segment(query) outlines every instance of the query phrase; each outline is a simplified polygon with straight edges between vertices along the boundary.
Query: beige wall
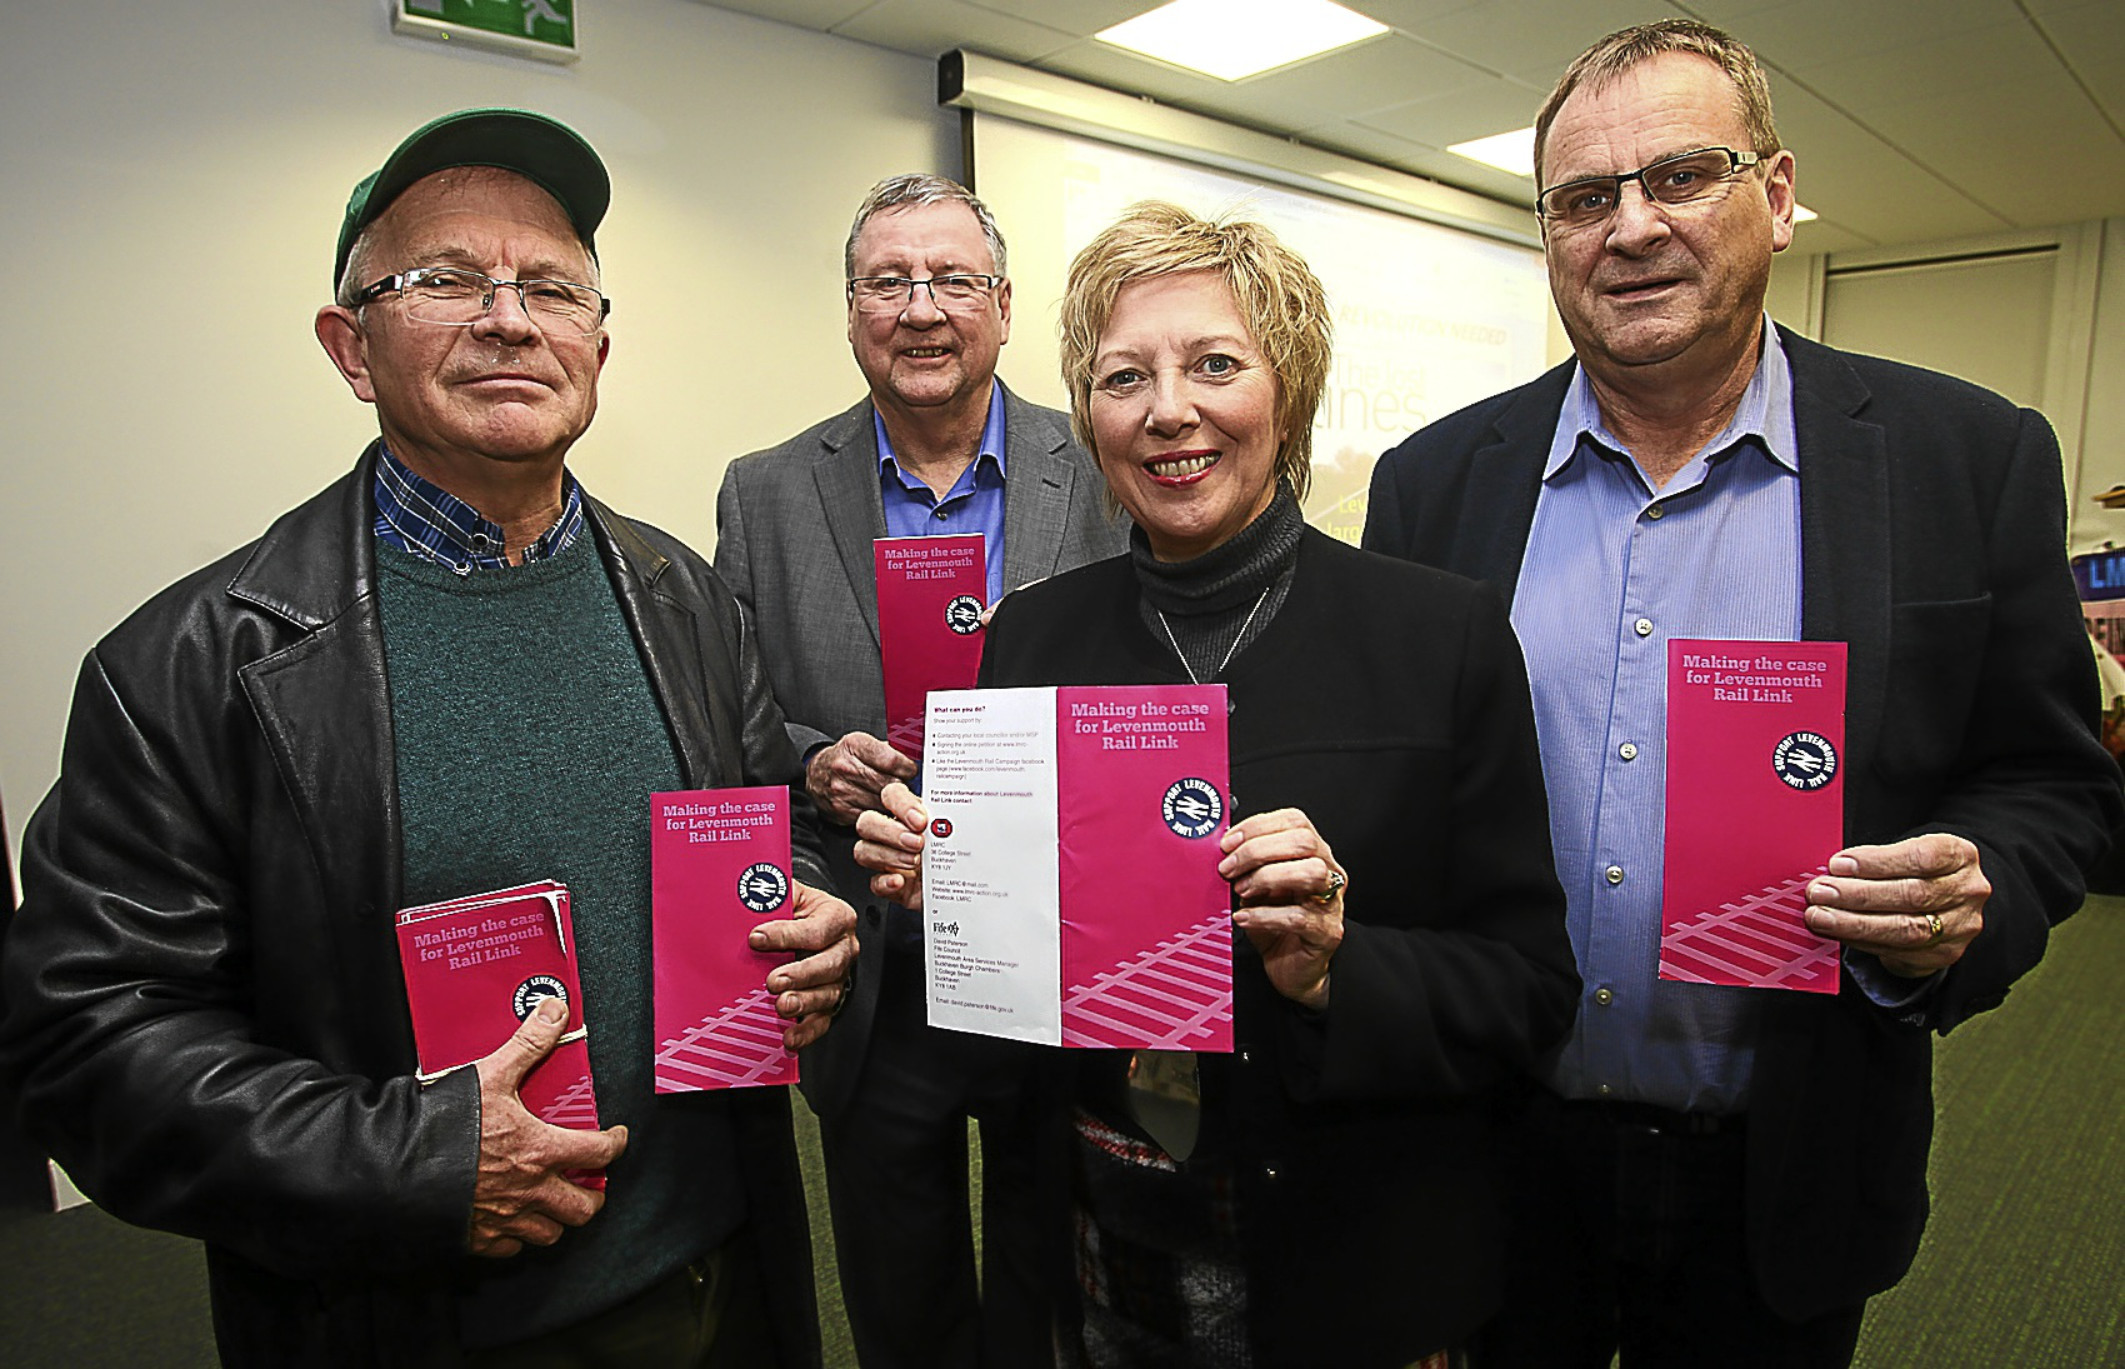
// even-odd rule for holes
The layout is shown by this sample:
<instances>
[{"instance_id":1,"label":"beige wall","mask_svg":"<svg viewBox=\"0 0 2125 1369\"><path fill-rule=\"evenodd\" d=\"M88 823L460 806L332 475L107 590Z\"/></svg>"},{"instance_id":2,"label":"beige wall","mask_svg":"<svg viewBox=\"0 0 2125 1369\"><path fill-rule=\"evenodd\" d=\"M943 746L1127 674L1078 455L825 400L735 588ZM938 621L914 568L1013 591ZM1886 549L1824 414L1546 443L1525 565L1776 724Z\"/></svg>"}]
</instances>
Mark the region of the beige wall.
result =
<instances>
[{"instance_id":1,"label":"beige wall","mask_svg":"<svg viewBox=\"0 0 2125 1369\"><path fill-rule=\"evenodd\" d=\"M1811 256L1788 253L1776 260L1769 305L1773 316L1829 343L1938 369L1979 383L2044 412L2060 439L2068 497L2070 550L2078 553L2125 540L2125 513L2099 508L2092 496L2125 480L2125 220L2116 219L1896 248Z\"/></svg>"},{"instance_id":2,"label":"beige wall","mask_svg":"<svg viewBox=\"0 0 2125 1369\"><path fill-rule=\"evenodd\" d=\"M1766 310L1774 320L1811 338L1820 337L1822 260L1820 256L1803 256L1796 249L1773 257L1773 267L1766 298Z\"/></svg>"},{"instance_id":3,"label":"beige wall","mask_svg":"<svg viewBox=\"0 0 2125 1369\"><path fill-rule=\"evenodd\" d=\"M10 6L0 61L0 259L7 271L0 339L0 408L8 427L0 462L11 528L0 549L0 783L11 848L54 774L71 678L91 643L160 585L256 536L273 517L343 472L374 429L370 411L350 397L311 335L311 315L328 296L332 242L347 191L420 121L474 103L530 106L573 123L601 150L615 178L615 200L599 242L615 310L601 414L572 464L599 496L708 549L721 464L846 406L861 388L843 337L839 246L855 202L876 177L908 168L957 172L957 117L935 108L932 63L679 0L609 0L589 9L581 62L562 68L391 36L377 0L233 0L176 11L111 0Z\"/></svg>"},{"instance_id":4,"label":"beige wall","mask_svg":"<svg viewBox=\"0 0 2125 1369\"><path fill-rule=\"evenodd\" d=\"M2092 501L2095 494L2125 481L2125 218L2103 221L2096 243L2100 258L2095 270L2097 282L2089 336L2078 477L2069 491L2074 511L2074 551L2092 550L2109 541L2125 546L2125 512L2099 509Z\"/></svg>"}]
</instances>

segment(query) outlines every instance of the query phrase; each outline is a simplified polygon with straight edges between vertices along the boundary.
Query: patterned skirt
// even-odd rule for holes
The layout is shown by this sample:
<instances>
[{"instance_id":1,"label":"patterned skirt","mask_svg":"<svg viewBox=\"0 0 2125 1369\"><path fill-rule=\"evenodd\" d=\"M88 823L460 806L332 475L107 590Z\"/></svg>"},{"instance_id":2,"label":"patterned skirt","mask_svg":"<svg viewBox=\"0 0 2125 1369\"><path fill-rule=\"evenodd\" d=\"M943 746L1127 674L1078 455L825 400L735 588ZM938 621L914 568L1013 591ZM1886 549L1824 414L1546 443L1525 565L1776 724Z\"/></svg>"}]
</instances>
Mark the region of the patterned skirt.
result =
<instances>
[{"instance_id":1,"label":"patterned skirt","mask_svg":"<svg viewBox=\"0 0 2125 1369\"><path fill-rule=\"evenodd\" d=\"M1081 1108L1075 1114L1077 1136L1074 1216L1082 1324L1081 1343L1063 1347L1061 1363L1081 1369L1251 1369L1252 1355L1247 1329L1248 1283L1243 1262L1235 1176L1230 1163L1210 1155L1177 1162L1156 1145L1117 1128ZM1443 1349L1414 1362L1408 1369L1466 1369L1465 1355L1457 1349Z\"/></svg>"}]
</instances>

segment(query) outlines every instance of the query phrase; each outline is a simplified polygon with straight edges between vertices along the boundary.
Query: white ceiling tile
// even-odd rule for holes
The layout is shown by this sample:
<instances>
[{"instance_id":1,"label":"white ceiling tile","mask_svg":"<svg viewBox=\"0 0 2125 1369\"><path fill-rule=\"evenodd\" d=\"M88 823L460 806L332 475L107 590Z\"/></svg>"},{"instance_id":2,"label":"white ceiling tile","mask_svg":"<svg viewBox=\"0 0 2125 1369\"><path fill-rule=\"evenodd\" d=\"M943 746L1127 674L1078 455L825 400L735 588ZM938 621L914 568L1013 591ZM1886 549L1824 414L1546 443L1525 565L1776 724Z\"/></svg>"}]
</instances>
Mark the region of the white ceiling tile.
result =
<instances>
[{"instance_id":1,"label":"white ceiling tile","mask_svg":"<svg viewBox=\"0 0 2125 1369\"><path fill-rule=\"evenodd\" d=\"M1415 142L1441 148L1450 144L1530 126L1544 93L1505 79L1495 79L1477 88L1357 114L1354 121Z\"/></svg>"},{"instance_id":2,"label":"white ceiling tile","mask_svg":"<svg viewBox=\"0 0 2125 1369\"><path fill-rule=\"evenodd\" d=\"M1778 110L1782 136L1796 157L1796 184L1800 200L1824 217L1877 241L1913 240L1899 225L1917 221L1928 226L1922 237L1942 237L1993 232L2012 226L2012 219L1989 208L1939 168L1915 162L1867 128L1801 90L1783 96Z\"/></svg>"},{"instance_id":3,"label":"white ceiling tile","mask_svg":"<svg viewBox=\"0 0 2125 1369\"><path fill-rule=\"evenodd\" d=\"M1538 85L1545 93L1573 58L1601 37L1624 27L1677 13L1671 6L1649 5L1645 0L1495 0L1489 3L1443 13L1433 20L1403 28L1407 33L1481 67Z\"/></svg>"},{"instance_id":4,"label":"white ceiling tile","mask_svg":"<svg viewBox=\"0 0 2125 1369\"><path fill-rule=\"evenodd\" d=\"M969 0L975 7L1082 36L1088 36L1159 7L1165 0L1071 0L1066 4L1053 0Z\"/></svg>"},{"instance_id":5,"label":"white ceiling tile","mask_svg":"<svg viewBox=\"0 0 2125 1369\"><path fill-rule=\"evenodd\" d=\"M1816 211L1826 219L1861 234L1871 243L1886 244L1978 236L2019 226L2014 218L2002 216L1943 188L1937 181L1906 168L1884 176L1868 193L1857 196L1823 196L1824 207ZM1817 203L1803 187L1800 200L1813 210Z\"/></svg>"},{"instance_id":6,"label":"white ceiling tile","mask_svg":"<svg viewBox=\"0 0 2125 1369\"><path fill-rule=\"evenodd\" d=\"M1259 127L1286 131L1335 122L1351 113L1409 101L1415 91L1441 97L1468 92L1493 80L1488 74L1412 40L1391 33L1362 44L1243 81L1226 82L1188 72L1101 43L1080 42L1041 61L1042 68L1130 93L1152 94L1163 102Z\"/></svg>"},{"instance_id":7,"label":"white ceiling tile","mask_svg":"<svg viewBox=\"0 0 2125 1369\"><path fill-rule=\"evenodd\" d=\"M1398 166L1405 159L1411 159L1437 150L1358 123L1340 121L1302 130L1297 136L1304 142L1362 160L1386 166Z\"/></svg>"},{"instance_id":8,"label":"white ceiling tile","mask_svg":"<svg viewBox=\"0 0 2125 1369\"><path fill-rule=\"evenodd\" d=\"M2118 216L2121 212L2115 185L2125 177L2125 154L2108 157L2096 175L2109 179L2107 185L2096 179L2064 185L2046 183L2040 189L2017 199L2012 209L2018 227L2046 227Z\"/></svg>"},{"instance_id":9,"label":"white ceiling tile","mask_svg":"<svg viewBox=\"0 0 2125 1369\"><path fill-rule=\"evenodd\" d=\"M1407 33L1419 33L1426 25L1436 22L1446 15L1487 6L1497 8L1501 0L1336 0L1342 4L1371 18Z\"/></svg>"},{"instance_id":10,"label":"white ceiling tile","mask_svg":"<svg viewBox=\"0 0 2125 1369\"><path fill-rule=\"evenodd\" d=\"M1306 98L1298 93L1268 89L1258 89L1246 83L1227 84L1217 83L1216 87L1205 93L1190 107L1199 112L1252 127L1280 133L1333 121L1337 113L1334 103Z\"/></svg>"},{"instance_id":11,"label":"white ceiling tile","mask_svg":"<svg viewBox=\"0 0 2125 1369\"><path fill-rule=\"evenodd\" d=\"M1100 43L1079 43L1041 62L1042 68L1133 94L1153 94L1160 102L1251 127L1284 133L1335 125L1352 111L1409 100L1411 90L1429 90L1442 103L1466 102L1479 109L1483 90L1496 79L1407 39L1390 35L1350 50L1245 81L1229 83L1177 70ZM1533 106L1524 93L1513 104Z\"/></svg>"},{"instance_id":12,"label":"white ceiling tile","mask_svg":"<svg viewBox=\"0 0 2125 1369\"><path fill-rule=\"evenodd\" d=\"M1238 83L1251 96L1257 93L1301 99L1333 115L1458 94L1491 83L1495 79L1490 73L1400 34L1390 33L1374 40Z\"/></svg>"},{"instance_id":13,"label":"white ceiling tile","mask_svg":"<svg viewBox=\"0 0 2125 1369\"><path fill-rule=\"evenodd\" d=\"M2076 65L2076 73L2089 90L2100 108L2106 112L2112 124L2125 127L2125 57L2101 64Z\"/></svg>"},{"instance_id":14,"label":"white ceiling tile","mask_svg":"<svg viewBox=\"0 0 2125 1369\"><path fill-rule=\"evenodd\" d=\"M2021 0L2028 10L2041 19L2083 11L2096 10L2115 10L2116 0Z\"/></svg>"},{"instance_id":15,"label":"white ceiling tile","mask_svg":"<svg viewBox=\"0 0 2125 1369\"><path fill-rule=\"evenodd\" d=\"M1874 112L1868 122L1918 160L1967 185L1996 211L2023 225L2053 224L2117 213L2120 187L2125 185L2125 144L2076 87L2054 80L2033 80L1997 87L1983 104L1972 104L1951 93Z\"/></svg>"},{"instance_id":16,"label":"white ceiling tile","mask_svg":"<svg viewBox=\"0 0 2125 1369\"><path fill-rule=\"evenodd\" d=\"M1945 175L1967 175L1975 171L2005 170L2010 163L2029 163L2032 152L2065 137L2084 124L2099 123L2083 94L2068 81L2037 79L1994 87L1982 101L1966 101L1958 91L1946 90L1871 111L1864 122L1880 136Z\"/></svg>"},{"instance_id":17,"label":"white ceiling tile","mask_svg":"<svg viewBox=\"0 0 2125 1369\"><path fill-rule=\"evenodd\" d=\"M1028 64L1081 40L1051 27L978 7L963 0L880 0L875 4L832 28L837 35L921 56L935 57L959 47Z\"/></svg>"},{"instance_id":18,"label":"white ceiling tile","mask_svg":"<svg viewBox=\"0 0 2125 1369\"><path fill-rule=\"evenodd\" d=\"M1235 88L1232 84L1190 72L1097 41L1081 40L1042 59L1037 65L1046 70L1130 94L1149 95L1166 105L1197 110L1208 109Z\"/></svg>"},{"instance_id":19,"label":"white ceiling tile","mask_svg":"<svg viewBox=\"0 0 2125 1369\"><path fill-rule=\"evenodd\" d=\"M2024 19L1919 39L1898 51L1815 63L1797 77L1818 94L1864 118L1870 110L1937 96L1944 90L1953 90L1959 99L1971 100L1998 86L2035 79L2063 79L2065 75L2055 55Z\"/></svg>"},{"instance_id":20,"label":"white ceiling tile","mask_svg":"<svg viewBox=\"0 0 2125 1369\"><path fill-rule=\"evenodd\" d=\"M747 14L818 31L830 31L833 26L858 14L875 0L701 0L711 7Z\"/></svg>"},{"instance_id":21,"label":"white ceiling tile","mask_svg":"<svg viewBox=\"0 0 2125 1369\"><path fill-rule=\"evenodd\" d=\"M1785 7L1794 0L1686 0L1690 14L1702 21L1736 33L1750 19L1766 11Z\"/></svg>"},{"instance_id":22,"label":"white ceiling tile","mask_svg":"<svg viewBox=\"0 0 2125 1369\"><path fill-rule=\"evenodd\" d=\"M1405 170L1525 208L1529 208L1534 197L1534 182L1444 151L1432 151L1402 160L1398 165Z\"/></svg>"},{"instance_id":23,"label":"white ceiling tile","mask_svg":"<svg viewBox=\"0 0 2125 1369\"><path fill-rule=\"evenodd\" d=\"M1882 245L1876 240L1865 236L1827 219L1817 219L1799 227L1789 251L1812 255L1847 251Z\"/></svg>"},{"instance_id":24,"label":"white ceiling tile","mask_svg":"<svg viewBox=\"0 0 2125 1369\"><path fill-rule=\"evenodd\" d=\"M1587 44L1621 26L1686 11L1751 42L1770 68L1783 134L1799 156L1801 198L1825 218L1800 230L1803 251L1935 240L2028 224L2125 215L2125 4L2119 0L1436 0L1345 0L1396 31L1369 44L1237 84L1220 83L1076 37L1156 6L1150 0L721 0L721 7L929 57L962 46L1346 153L1519 203L1526 193L1517 180L1436 151L1447 143L1526 125L1562 67Z\"/></svg>"},{"instance_id":25,"label":"white ceiling tile","mask_svg":"<svg viewBox=\"0 0 2125 1369\"><path fill-rule=\"evenodd\" d=\"M1250 124L1292 130L1335 121L1352 109L1409 99L1410 89L1459 90L1490 79L1486 74L1408 39L1390 33L1350 48L1231 83L1206 77L1190 84L1197 105Z\"/></svg>"},{"instance_id":26,"label":"white ceiling tile","mask_svg":"<svg viewBox=\"0 0 2125 1369\"><path fill-rule=\"evenodd\" d=\"M2066 60L2075 70L2085 74L2088 70L2125 65L2125 22L2120 22L2120 7L2115 0L2108 0L2103 6L2078 9L2040 17L2043 30L2058 45Z\"/></svg>"},{"instance_id":27,"label":"white ceiling tile","mask_svg":"<svg viewBox=\"0 0 2125 1369\"><path fill-rule=\"evenodd\" d=\"M1763 63L1804 78L1817 67L1859 57L1897 53L1926 40L2000 24L2018 18L2011 0L1926 0L1919 6L1908 0L1793 0L1789 3L1757 11L1735 22L1729 32L1752 49Z\"/></svg>"}]
</instances>

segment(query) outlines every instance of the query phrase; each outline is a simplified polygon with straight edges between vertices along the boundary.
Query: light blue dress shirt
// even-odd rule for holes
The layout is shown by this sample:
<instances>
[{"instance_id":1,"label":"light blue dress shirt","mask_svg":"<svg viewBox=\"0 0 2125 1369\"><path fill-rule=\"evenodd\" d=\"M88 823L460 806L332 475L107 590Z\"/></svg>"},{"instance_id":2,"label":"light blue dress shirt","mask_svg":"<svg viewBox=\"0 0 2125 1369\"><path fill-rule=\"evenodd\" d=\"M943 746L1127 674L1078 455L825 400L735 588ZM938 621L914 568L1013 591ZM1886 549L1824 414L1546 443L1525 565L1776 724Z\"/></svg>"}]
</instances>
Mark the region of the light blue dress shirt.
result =
<instances>
[{"instance_id":1,"label":"light blue dress shirt","mask_svg":"<svg viewBox=\"0 0 2125 1369\"><path fill-rule=\"evenodd\" d=\"M1549 1079L1565 1097L1643 1101L1671 1108L1726 1113L1746 1108L1764 990L1665 982L1657 979L1663 883L1667 642L1671 637L1797 641L1801 624L1800 456L1795 433L1790 365L1768 321L1760 361L1731 422L1657 493L1622 443L1606 428L1583 369L1574 374L1545 468L1511 613L1529 665L1559 875L1566 892L1569 930L1584 982L1579 1016Z\"/></svg>"},{"instance_id":2,"label":"light blue dress shirt","mask_svg":"<svg viewBox=\"0 0 2125 1369\"><path fill-rule=\"evenodd\" d=\"M1004 501L1006 430L1002 385L992 381L992 400L977 455L942 499L921 481L901 471L881 417L873 408L883 508L889 537L984 534L987 603L993 605L1003 592Z\"/></svg>"}]
</instances>

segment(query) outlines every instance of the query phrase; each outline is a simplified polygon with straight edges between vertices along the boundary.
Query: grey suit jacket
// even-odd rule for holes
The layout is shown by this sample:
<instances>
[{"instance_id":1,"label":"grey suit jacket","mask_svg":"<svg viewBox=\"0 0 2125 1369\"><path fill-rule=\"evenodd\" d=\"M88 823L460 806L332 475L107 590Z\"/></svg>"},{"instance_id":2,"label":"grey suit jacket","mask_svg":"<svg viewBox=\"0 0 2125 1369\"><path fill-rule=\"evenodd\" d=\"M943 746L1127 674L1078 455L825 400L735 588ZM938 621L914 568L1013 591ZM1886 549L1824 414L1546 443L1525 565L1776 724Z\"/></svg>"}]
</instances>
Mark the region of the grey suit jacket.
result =
<instances>
[{"instance_id":1,"label":"grey suit jacket","mask_svg":"<svg viewBox=\"0 0 2125 1369\"><path fill-rule=\"evenodd\" d=\"M772 689L800 755L856 729L883 736L885 717L872 542L886 535L872 406L869 398L775 447L745 456L730 464L718 497L716 567L752 619ZM1124 549L1127 520L1107 516L1102 498L1104 484L1093 459L1072 441L1065 414L1022 401L1006 388L1004 585L1013 589ZM862 951L855 995L822 1043L806 1053L802 1067L806 1096L823 1116L845 1104L864 1054L885 968L885 910L851 857L853 832L822 820L837 890L858 909Z\"/></svg>"}]
</instances>

